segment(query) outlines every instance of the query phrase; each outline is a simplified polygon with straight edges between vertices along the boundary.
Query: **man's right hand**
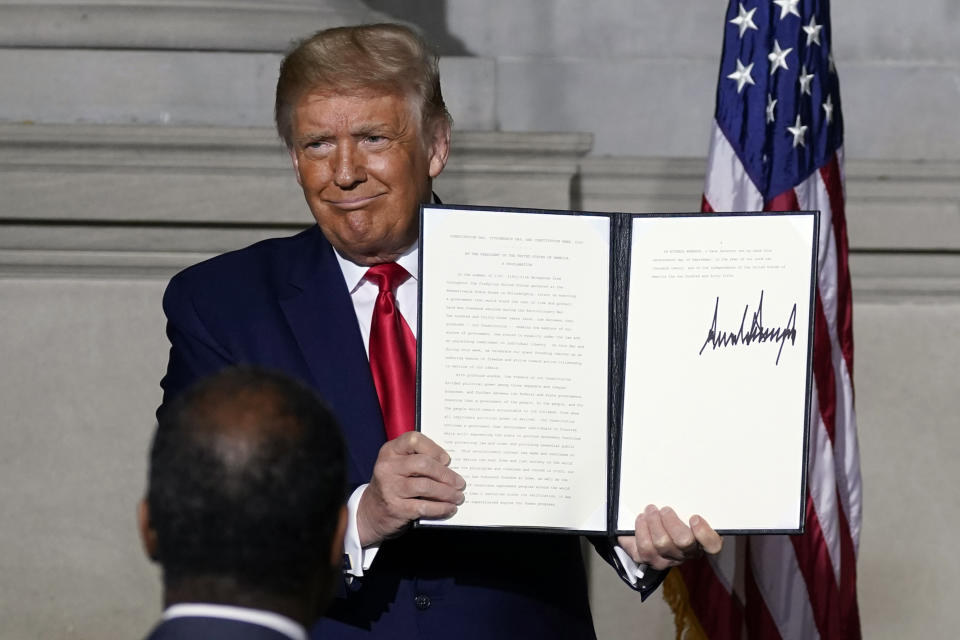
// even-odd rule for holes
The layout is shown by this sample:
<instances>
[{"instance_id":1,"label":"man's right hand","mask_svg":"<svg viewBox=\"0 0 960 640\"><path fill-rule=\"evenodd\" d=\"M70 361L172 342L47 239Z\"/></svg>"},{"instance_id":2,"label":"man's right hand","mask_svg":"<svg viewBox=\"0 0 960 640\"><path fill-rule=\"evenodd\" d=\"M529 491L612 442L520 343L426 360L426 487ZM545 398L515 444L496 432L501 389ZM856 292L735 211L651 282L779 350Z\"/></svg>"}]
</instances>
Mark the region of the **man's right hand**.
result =
<instances>
[{"instance_id":1,"label":"man's right hand","mask_svg":"<svg viewBox=\"0 0 960 640\"><path fill-rule=\"evenodd\" d=\"M357 507L357 526L361 545L365 547L398 535L414 520L420 518L440 519L452 516L464 499L465 480L449 468L450 457L441 447L419 432L408 432L382 445L375 464L373 476Z\"/></svg>"}]
</instances>

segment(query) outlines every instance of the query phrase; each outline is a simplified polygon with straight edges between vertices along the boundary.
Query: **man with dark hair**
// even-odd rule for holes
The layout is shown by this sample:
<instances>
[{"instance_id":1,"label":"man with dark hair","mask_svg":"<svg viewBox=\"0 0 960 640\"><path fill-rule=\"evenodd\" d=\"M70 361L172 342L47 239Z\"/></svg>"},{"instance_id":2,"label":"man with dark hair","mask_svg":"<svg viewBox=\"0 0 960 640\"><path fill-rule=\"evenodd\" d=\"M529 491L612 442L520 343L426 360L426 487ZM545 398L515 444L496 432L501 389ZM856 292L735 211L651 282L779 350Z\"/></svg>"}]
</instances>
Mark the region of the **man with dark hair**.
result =
<instances>
[{"instance_id":1,"label":"man with dark hair","mask_svg":"<svg viewBox=\"0 0 960 640\"><path fill-rule=\"evenodd\" d=\"M396 24L326 29L298 44L282 61L274 106L278 132L287 146L297 180L317 224L293 237L268 240L191 267L172 278L163 300L171 349L167 373L162 382L165 406L196 378L235 363L255 363L285 371L319 390L344 427L349 454L345 580L328 614L315 629L318 636L334 638L594 638L579 540L570 536L410 529L414 519L450 517L470 494L446 451L414 429L419 206L432 200L432 182L446 167L452 125L442 97L436 58L416 33ZM704 552L719 552L720 538L702 518L683 523L672 510L650 507L636 518L636 535L595 542L599 551L644 598L659 584L663 570Z\"/></svg>"},{"instance_id":2,"label":"man with dark hair","mask_svg":"<svg viewBox=\"0 0 960 640\"><path fill-rule=\"evenodd\" d=\"M196 384L176 399L162 412L151 449L148 492L139 507L139 523L145 551L163 567L165 613L149 640L200 638L306 639L305 628L314 623L327 604L340 569L345 525L345 456L342 438L333 416L311 390L283 375L249 367L229 368Z\"/></svg>"}]
</instances>

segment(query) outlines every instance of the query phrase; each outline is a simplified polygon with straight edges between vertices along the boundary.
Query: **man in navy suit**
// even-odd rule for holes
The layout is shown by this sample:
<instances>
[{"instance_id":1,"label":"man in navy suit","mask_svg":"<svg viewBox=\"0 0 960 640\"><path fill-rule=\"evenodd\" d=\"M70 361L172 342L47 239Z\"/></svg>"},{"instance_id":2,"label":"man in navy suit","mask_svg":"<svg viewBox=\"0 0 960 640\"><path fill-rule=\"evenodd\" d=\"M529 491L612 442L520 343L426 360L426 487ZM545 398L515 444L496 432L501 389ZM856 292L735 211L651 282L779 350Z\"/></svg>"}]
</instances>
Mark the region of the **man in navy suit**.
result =
<instances>
[{"instance_id":1,"label":"man in navy suit","mask_svg":"<svg viewBox=\"0 0 960 640\"><path fill-rule=\"evenodd\" d=\"M276 126L289 151L295 174L317 225L293 237L268 240L189 268L172 279L164 298L171 348L163 406L195 378L233 363L255 363L285 371L317 389L343 425L349 453L349 490L344 584L315 633L334 638L594 638L578 541L572 537L490 532L478 533L409 529L415 518L448 518L470 494L465 482L455 471L456 463L440 446L414 431L413 415L391 391L413 388L409 380L384 382L377 343L380 309L388 308L395 318L394 329L409 341L397 350L408 353L417 323L418 207L432 199L432 181L446 166L452 125L442 98L435 57L411 30L397 25L375 25L325 30L299 44L282 61L276 96ZM672 510L650 507L636 519L636 535L595 542L599 551L644 598L658 585L664 570L700 553L718 551L722 541L702 518L683 523ZM387 268L399 279L383 288L377 270ZM412 391L398 398L412 401Z\"/></svg>"},{"instance_id":2,"label":"man in navy suit","mask_svg":"<svg viewBox=\"0 0 960 640\"><path fill-rule=\"evenodd\" d=\"M138 512L142 540L147 554L162 565L165 609L161 622L149 636L149 640L197 639L306 640L306 628L315 622L329 601L335 580L339 581L345 523L345 446L334 418L312 390L282 374L244 367L226 369L199 382L173 401L162 414L151 448L148 490Z\"/></svg>"}]
</instances>

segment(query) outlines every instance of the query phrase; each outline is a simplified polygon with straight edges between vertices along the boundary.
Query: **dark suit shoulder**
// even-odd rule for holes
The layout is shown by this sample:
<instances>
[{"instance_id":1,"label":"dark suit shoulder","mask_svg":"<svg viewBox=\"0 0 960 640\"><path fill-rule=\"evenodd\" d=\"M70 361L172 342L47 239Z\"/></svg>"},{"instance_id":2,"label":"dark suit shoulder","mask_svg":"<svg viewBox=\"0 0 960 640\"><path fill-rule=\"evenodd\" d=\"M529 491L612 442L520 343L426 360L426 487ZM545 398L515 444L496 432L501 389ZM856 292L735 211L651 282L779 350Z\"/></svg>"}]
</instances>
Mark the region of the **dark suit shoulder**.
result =
<instances>
[{"instance_id":1,"label":"dark suit shoulder","mask_svg":"<svg viewBox=\"0 0 960 640\"><path fill-rule=\"evenodd\" d=\"M276 306L277 301L300 294L299 284L312 277L322 268L335 268L336 262L331 248L318 227L314 226L293 236L268 239L244 248L219 255L187 268L173 277L169 283L163 297L163 309L168 318L175 323L185 315L199 317L215 324L219 318L229 327L238 328L250 323L257 325L265 321L260 315Z\"/></svg>"},{"instance_id":2,"label":"dark suit shoulder","mask_svg":"<svg viewBox=\"0 0 960 640\"><path fill-rule=\"evenodd\" d=\"M274 291L288 279L293 269L317 259L322 251L328 250L329 246L318 227L313 226L292 236L266 239L244 248L224 253L190 266L176 274L169 283L168 290L200 293L218 298L242 299L264 290Z\"/></svg>"},{"instance_id":3,"label":"dark suit shoulder","mask_svg":"<svg viewBox=\"0 0 960 640\"><path fill-rule=\"evenodd\" d=\"M264 240L248 247L220 255L187 268L172 278L163 296L163 310L168 320L167 332L171 345L167 374L162 382L165 402L201 377L233 364L253 363L294 373L303 367L302 359L282 306L286 299L301 295L301 283L323 270L327 275L339 270L331 249L319 229L315 226L293 236ZM333 296L319 296L315 304L321 305Z\"/></svg>"},{"instance_id":4,"label":"dark suit shoulder","mask_svg":"<svg viewBox=\"0 0 960 640\"><path fill-rule=\"evenodd\" d=\"M211 617L190 616L174 618L162 622L147 636L146 640L289 640L288 636L271 628L256 624L235 620Z\"/></svg>"}]
</instances>

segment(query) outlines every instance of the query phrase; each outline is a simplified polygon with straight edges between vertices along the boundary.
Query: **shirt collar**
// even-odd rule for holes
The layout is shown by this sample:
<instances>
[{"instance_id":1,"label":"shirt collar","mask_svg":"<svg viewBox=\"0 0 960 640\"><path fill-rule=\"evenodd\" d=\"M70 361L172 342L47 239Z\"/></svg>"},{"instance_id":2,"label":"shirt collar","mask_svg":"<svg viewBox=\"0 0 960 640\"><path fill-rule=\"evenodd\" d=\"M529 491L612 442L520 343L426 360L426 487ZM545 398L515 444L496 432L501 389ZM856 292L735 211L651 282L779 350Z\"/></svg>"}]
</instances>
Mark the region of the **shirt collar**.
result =
<instances>
[{"instance_id":1,"label":"shirt collar","mask_svg":"<svg viewBox=\"0 0 960 640\"><path fill-rule=\"evenodd\" d=\"M172 605L165 610L162 616L163 621L177 618L188 617L207 617L240 621L255 624L272 629L287 636L292 640L307 640L307 633L303 626L291 619L278 613L257 609L226 605L203 603L181 603Z\"/></svg>"},{"instance_id":2,"label":"shirt collar","mask_svg":"<svg viewBox=\"0 0 960 640\"><path fill-rule=\"evenodd\" d=\"M334 251L344 277L347 287L352 295L362 283L369 266L361 265L356 264L340 255L338 251ZM409 273L415 281L417 280L419 263L418 252L419 243L417 241L394 261L400 265Z\"/></svg>"}]
</instances>

